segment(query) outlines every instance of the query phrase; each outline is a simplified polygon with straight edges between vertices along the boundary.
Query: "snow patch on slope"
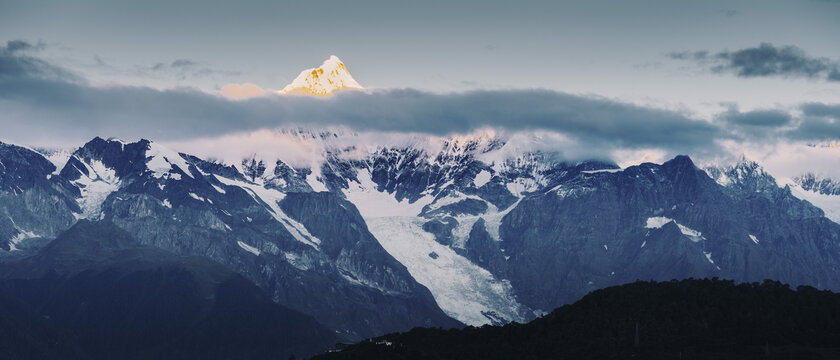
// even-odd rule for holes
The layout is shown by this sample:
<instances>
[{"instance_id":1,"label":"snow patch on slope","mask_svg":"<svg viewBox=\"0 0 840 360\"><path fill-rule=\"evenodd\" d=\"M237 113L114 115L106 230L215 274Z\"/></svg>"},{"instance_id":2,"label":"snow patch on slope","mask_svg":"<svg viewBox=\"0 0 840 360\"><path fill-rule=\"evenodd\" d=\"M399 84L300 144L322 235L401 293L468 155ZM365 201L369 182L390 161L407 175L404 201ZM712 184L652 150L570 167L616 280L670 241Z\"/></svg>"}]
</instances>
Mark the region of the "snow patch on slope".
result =
<instances>
[{"instance_id":1,"label":"snow patch on slope","mask_svg":"<svg viewBox=\"0 0 840 360\"><path fill-rule=\"evenodd\" d=\"M23 240L31 238L37 237L34 233L30 232L20 232L10 240L8 244L9 246L9 252L19 250L17 247Z\"/></svg>"},{"instance_id":2,"label":"snow patch on slope","mask_svg":"<svg viewBox=\"0 0 840 360\"><path fill-rule=\"evenodd\" d=\"M189 196L199 201L207 201L206 199L194 193L190 192L189 195Z\"/></svg>"},{"instance_id":3,"label":"snow patch on slope","mask_svg":"<svg viewBox=\"0 0 840 360\"><path fill-rule=\"evenodd\" d=\"M242 181L230 179L217 175L212 175L218 180L228 186L236 186L246 190L257 203L264 203L267 207L267 211L297 240L311 246L317 250L322 242L318 238L309 233L304 225L285 214L280 208L278 204L286 195L274 189L267 189L258 185L249 183Z\"/></svg>"},{"instance_id":4,"label":"snow patch on slope","mask_svg":"<svg viewBox=\"0 0 840 360\"><path fill-rule=\"evenodd\" d=\"M678 223L674 220L666 217L652 217L647 219L645 227L649 229L660 228L666 224L670 222L674 222L678 227L681 233L689 237L693 242L698 242L705 239L700 231L695 230Z\"/></svg>"},{"instance_id":5,"label":"snow patch on slope","mask_svg":"<svg viewBox=\"0 0 840 360\"><path fill-rule=\"evenodd\" d=\"M56 150L44 151L39 152L57 168L51 175L58 175L67 163L72 155L72 151L61 149Z\"/></svg>"},{"instance_id":6,"label":"snow patch on slope","mask_svg":"<svg viewBox=\"0 0 840 360\"><path fill-rule=\"evenodd\" d=\"M479 188L483 186L490 181L490 180L492 176L490 172L486 170L481 170L475 177L473 181L474 184L476 188Z\"/></svg>"},{"instance_id":7,"label":"snow patch on slope","mask_svg":"<svg viewBox=\"0 0 840 360\"><path fill-rule=\"evenodd\" d=\"M600 169L598 170L587 170L581 171L582 173L587 174L606 173L615 173L623 171L622 169Z\"/></svg>"},{"instance_id":8,"label":"snow patch on slope","mask_svg":"<svg viewBox=\"0 0 840 360\"><path fill-rule=\"evenodd\" d=\"M240 247L246 251L258 256L261 254L260 250L254 247L244 243L241 241L237 241L237 243Z\"/></svg>"},{"instance_id":9,"label":"snow patch on slope","mask_svg":"<svg viewBox=\"0 0 840 360\"><path fill-rule=\"evenodd\" d=\"M391 216L417 216L427 204L431 203L434 197L427 195L412 203L405 199L399 202L396 199L392 194L377 191L377 185L372 179L369 170L365 169L359 171L357 175L359 182L350 182L348 189L343 190L347 200L354 204L365 219L369 218Z\"/></svg>"},{"instance_id":10,"label":"snow patch on slope","mask_svg":"<svg viewBox=\"0 0 840 360\"><path fill-rule=\"evenodd\" d=\"M146 152L147 159L146 164L147 168L152 171L154 177L159 178L165 177L173 170L173 166L176 166L188 176L192 177L189 171L189 167L185 159L177 152L168 148L155 143L150 143Z\"/></svg>"},{"instance_id":11,"label":"snow patch on slope","mask_svg":"<svg viewBox=\"0 0 840 360\"><path fill-rule=\"evenodd\" d=\"M310 187L316 192L324 192L328 190L324 184L318 180L321 176L321 171L319 166L312 166L312 172L307 175L305 180Z\"/></svg>"}]
</instances>

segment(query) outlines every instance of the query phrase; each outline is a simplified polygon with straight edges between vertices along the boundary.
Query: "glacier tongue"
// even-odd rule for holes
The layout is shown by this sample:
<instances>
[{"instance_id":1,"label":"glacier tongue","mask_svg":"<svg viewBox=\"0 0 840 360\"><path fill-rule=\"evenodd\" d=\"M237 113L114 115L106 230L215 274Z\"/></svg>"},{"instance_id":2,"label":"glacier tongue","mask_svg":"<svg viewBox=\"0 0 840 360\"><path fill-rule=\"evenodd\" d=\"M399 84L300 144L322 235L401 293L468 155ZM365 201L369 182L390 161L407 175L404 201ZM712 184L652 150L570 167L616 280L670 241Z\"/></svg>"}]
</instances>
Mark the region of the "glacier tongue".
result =
<instances>
[{"instance_id":1,"label":"glacier tongue","mask_svg":"<svg viewBox=\"0 0 840 360\"><path fill-rule=\"evenodd\" d=\"M78 203L83 211L80 217L97 220L101 213L101 206L109 195L119 189L120 181L114 170L104 165L101 161L91 159L89 163L81 162L87 167L88 175L83 175L72 183L79 187L81 194L81 198Z\"/></svg>"},{"instance_id":2,"label":"glacier tongue","mask_svg":"<svg viewBox=\"0 0 840 360\"><path fill-rule=\"evenodd\" d=\"M496 279L491 273L458 254L451 248L435 241L434 235L422 229L425 219L418 216L423 207L433 199L428 195L413 203L406 201L398 202L393 194L378 191L367 170L363 170L358 173L359 183L353 182L344 192L347 198L359 209L370 231L388 253L404 265L415 280L429 289L440 307L448 315L464 323L477 326L491 323L499 317L508 321L527 321L521 315L521 306L515 299L509 281Z\"/></svg>"},{"instance_id":3,"label":"glacier tongue","mask_svg":"<svg viewBox=\"0 0 840 360\"><path fill-rule=\"evenodd\" d=\"M431 291L439 306L450 316L469 325L478 326L491 323L491 319L483 314L494 312L507 321L525 321L519 316L520 306L512 294L512 287L508 281L499 281L488 271L476 265L456 253L449 247L440 244L434 240L434 236L422 229L423 220L416 217L397 217L366 218L370 231L390 254L408 268L412 276Z\"/></svg>"}]
</instances>

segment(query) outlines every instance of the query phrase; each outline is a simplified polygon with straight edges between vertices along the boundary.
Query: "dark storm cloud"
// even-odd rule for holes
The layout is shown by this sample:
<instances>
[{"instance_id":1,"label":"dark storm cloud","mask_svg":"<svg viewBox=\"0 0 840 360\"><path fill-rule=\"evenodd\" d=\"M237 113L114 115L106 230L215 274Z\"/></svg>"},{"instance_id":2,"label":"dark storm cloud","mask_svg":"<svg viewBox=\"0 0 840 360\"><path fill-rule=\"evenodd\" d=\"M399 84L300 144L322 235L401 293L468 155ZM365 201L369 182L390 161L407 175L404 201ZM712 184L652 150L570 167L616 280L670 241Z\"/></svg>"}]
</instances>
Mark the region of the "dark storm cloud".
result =
<instances>
[{"instance_id":1,"label":"dark storm cloud","mask_svg":"<svg viewBox=\"0 0 840 360\"><path fill-rule=\"evenodd\" d=\"M840 105L830 105L819 103L806 103L801 106L803 113L807 116L811 116L831 118L836 120L840 122Z\"/></svg>"},{"instance_id":2,"label":"dark storm cloud","mask_svg":"<svg viewBox=\"0 0 840 360\"><path fill-rule=\"evenodd\" d=\"M740 112L737 107L733 106L727 111L719 115L718 118L731 125L758 128L776 128L789 125L793 118L789 112L780 110L757 110L744 112Z\"/></svg>"},{"instance_id":3,"label":"dark storm cloud","mask_svg":"<svg viewBox=\"0 0 840 360\"><path fill-rule=\"evenodd\" d=\"M818 103L809 103L801 105L802 118L798 127L790 132L789 136L796 138L808 140L836 140L840 139L840 105L833 105Z\"/></svg>"},{"instance_id":4,"label":"dark storm cloud","mask_svg":"<svg viewBox=\"0 0 840 360\"><path fill-rule=\"evenodd\" d=\"M740 77L746 78L779 76L783 77L820 78L830 81L840 81L840 63L831 59L812 57L796 46L785 46L777 47L769 43L761 43L758 47L748 48L735 51L726 51L715 53L705 51L672 53L668 56L677 60L690 60L704 66L708 65L711 71L717 73L733 73Z\"/></svg>"}]
</instances>

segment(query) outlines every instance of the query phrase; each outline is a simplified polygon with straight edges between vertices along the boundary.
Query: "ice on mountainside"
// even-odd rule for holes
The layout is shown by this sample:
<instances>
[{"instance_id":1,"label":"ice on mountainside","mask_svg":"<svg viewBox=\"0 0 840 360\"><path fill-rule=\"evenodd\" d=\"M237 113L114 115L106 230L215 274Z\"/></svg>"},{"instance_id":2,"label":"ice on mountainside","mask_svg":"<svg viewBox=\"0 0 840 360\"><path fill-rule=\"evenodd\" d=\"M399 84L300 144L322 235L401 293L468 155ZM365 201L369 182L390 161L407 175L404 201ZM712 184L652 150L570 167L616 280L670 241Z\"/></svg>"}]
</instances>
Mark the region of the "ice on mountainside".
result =
<instances>
[{"instance_id":1,"label":"ice on mountainside","mask_svg":"<svg viewBox=\"0 0 840 360\"><path fill-rule=\"evenodd\" d=\"M430 290L441 308L449 315L469 325L479 326L491 322L483 313L494 311L507 321L524 321L520 314L520 306L515 299L509 282L496 279L486 270L457 254L454 250L435 241L434 236L421 228L423 220L415 217L394 216L365 219L371 232L391 255L407 267L412 276L420 283ZM435 258L429 257L431 253L437 254Z\"/></svg>"},{"instance_id":2,"label":"ice on mountainside","mask_svg":"<svg viewBox=\"0 0 840 360\"><path fill-rule=\"evenodd\" d=\"M79 202L82 212L81 217L89 219L98 220L101 213L101 206L108 196L119 189L120 180L116 175L115 170L108 167L98 160L92 160L88 162L78 161L86 167L88 175L81 173L80 178L71 182L79 188L81 195Z\"/></svg>"},{"instance_id":3,"label":"ice on mountainside","mask_svg":"<svg viewBox=\"0 0 840 360\"><path fill-rule=\"evenodd\" d=\"M512 295L512 289L508 281L496 279L491 273L458 254L451 248L436 242L433 235L422 228L426 220L418 216L426 205L432 203L433 197L427 195L412 203L405 199L398 201L393 194L378 191L376 183L372 181L370 173L366 169L357 172L358 182L351 182L348 189L343 191L348 200L356 206L368 225L369 230L390 255L406 266L410 274L420 283L429 289L440 307L449 315L465 323L473 325L483 325L496 320L488 318L485 314L494 313L507 321L525 321L520 314L521 307ZM498 225L494 220L495 232L498 237ZM473 217L469 223L473 224L478 217ZM458 218L467 226L465 218ZM468 236L468 229L467 234L455 235L461 237Z\"/></svg>"}]
</instances>

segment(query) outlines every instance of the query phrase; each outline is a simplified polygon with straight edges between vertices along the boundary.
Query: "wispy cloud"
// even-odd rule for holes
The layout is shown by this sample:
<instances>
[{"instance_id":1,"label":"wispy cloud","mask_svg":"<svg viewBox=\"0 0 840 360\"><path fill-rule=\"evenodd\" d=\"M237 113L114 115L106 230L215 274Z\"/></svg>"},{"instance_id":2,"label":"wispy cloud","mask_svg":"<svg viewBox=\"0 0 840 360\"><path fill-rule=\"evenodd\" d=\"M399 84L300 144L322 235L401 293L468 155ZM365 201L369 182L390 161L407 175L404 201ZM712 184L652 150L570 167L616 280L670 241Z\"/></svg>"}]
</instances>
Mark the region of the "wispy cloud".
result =
<instances>
[{"instance_id":1,"label":"wispy cloud","mask_svg":"<svg viewBox=\"0 0 840 360\"><path fill-rule=\"evenodd\" d=\"M687 52L679 52L668 54L671 59L693 61L715 73L731 73L743 78L768 77L782 77L820 79L831 81L840 81L840 62L828 58L812 57L803 50L795 46L783 46L777 47L770 43L762 43L757 47L747 48L734 51L723 51L714 53L706 50Z\"/></svg>"},{"instance_id":2,"label":"wispy cloud","mask_svg":"<svg viewBox=\"0 0 840 360\"><path fill-rule=\"evenodd\" d=\"M186 80L192 78L197 78L221 75L226 76L238 76L242 73L238 71L220 69L189 59L176 59L168 63L162 62L156 63L150 66L143 66L135 68L134 71L137 75L154 77L173 78L179 80Z\"/></svg>"}]
</instances>

